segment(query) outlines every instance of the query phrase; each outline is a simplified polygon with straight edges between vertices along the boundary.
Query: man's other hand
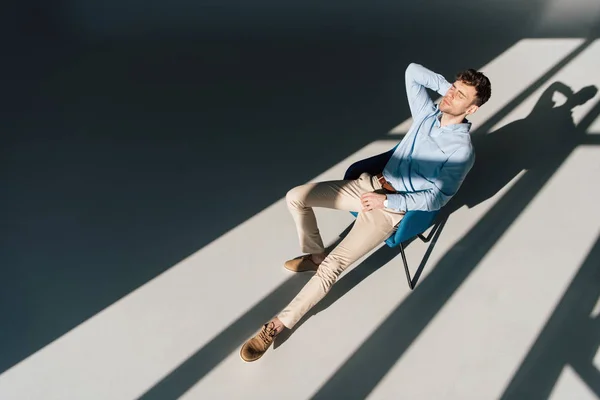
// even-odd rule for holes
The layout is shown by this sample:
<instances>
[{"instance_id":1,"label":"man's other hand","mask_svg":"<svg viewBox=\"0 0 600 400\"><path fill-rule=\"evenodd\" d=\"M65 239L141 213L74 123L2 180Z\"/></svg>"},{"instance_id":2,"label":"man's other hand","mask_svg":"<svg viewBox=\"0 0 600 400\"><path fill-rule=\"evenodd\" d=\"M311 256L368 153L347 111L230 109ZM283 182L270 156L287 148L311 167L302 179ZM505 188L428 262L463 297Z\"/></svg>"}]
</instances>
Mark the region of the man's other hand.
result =
<instances>
[{"instance_id":1,"label":"man's other hand","mask_svg":"<svg viewBox=\"0 0 600 400\"><path fill-rule=\"evenodd\" d=\"M362 194L361 199L361 203L363 211L369 211L377 209L384 209L384 201L388 197L384 194L380 194L372 192Z\"/></svg>"}]
</instances>

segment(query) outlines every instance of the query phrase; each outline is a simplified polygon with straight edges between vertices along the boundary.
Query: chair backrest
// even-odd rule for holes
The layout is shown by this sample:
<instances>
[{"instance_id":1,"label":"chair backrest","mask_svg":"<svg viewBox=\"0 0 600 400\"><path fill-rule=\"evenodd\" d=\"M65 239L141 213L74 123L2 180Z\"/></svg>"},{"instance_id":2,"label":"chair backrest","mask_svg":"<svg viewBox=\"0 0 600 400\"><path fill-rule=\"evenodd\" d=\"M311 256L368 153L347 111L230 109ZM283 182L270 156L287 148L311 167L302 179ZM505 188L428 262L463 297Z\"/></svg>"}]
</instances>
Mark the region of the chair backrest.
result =
<instances>
[{"instance_id":1,"label":"chair backrest","mask_svg":"<svg viewBox=\"0 0 600 400\"><path fill-rule=\"evenodd\" d=\"M352 164L346 171L344 176L344 180L353 180L358 178L361 174L366 172L372 175L380 173L385 167L387 163L391 157L397 145L394 148L385 153L380 154L366 159L361 160Z\"/></svg>"},{"instance_id":2,"label":"chair backrest","mask_svg":"<svg viewBox=\"0 0 600 400\"><path fill-rule=\"evenodd\" d=\"M389 247L394 247L407 240L422 233L432 225L439 211L409 211L405 214L398 227L395 233L388 238L385 242ZM396 147L385 153L359 161L351 165L347 170L343 179L357 179L362 173L367 172L373 175L382 171L389 160ZM359 214L356 212L350 212L356 217Z\"/></svg>"}]
</instances>

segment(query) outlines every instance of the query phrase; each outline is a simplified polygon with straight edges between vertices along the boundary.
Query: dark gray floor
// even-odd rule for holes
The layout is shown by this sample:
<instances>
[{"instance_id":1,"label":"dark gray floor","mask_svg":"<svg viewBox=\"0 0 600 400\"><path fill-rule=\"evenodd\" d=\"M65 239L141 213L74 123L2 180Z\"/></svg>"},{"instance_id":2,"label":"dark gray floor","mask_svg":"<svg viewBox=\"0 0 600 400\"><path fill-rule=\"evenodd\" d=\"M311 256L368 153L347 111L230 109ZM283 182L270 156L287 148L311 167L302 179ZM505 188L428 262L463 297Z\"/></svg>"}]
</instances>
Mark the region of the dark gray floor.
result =
<instances>
[{"instance_id":1,"label":"dark gray floor","mask_svg":"<svg viewBox=\"0 0 600 400\"><path fill-rule=\"evenodd\" d=\"M540 20L548 4L542 1L420 2L337 2L324 6L319 2L214 2L210 4L178 1L165 2L95 1L49 3L25 1L8 5L2 19L2 95L0 149L0 241L0 373L285 195L286 190L309 179L379 137L408 116L403 83L405 66L414 60L449 76L462 68L483 65L523 37L598 37L598 15L552 25Z\"/></svg>"}]
</instances>

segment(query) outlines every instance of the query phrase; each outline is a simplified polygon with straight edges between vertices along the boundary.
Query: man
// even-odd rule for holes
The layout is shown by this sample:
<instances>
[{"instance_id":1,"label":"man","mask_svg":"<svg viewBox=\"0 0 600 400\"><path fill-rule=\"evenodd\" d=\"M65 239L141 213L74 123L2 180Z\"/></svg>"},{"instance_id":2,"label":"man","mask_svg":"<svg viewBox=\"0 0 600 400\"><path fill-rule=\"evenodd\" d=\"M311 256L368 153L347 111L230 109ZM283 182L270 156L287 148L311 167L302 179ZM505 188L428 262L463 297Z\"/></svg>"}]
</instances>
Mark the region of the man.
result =
<instances>
[{"instance_id":1,"label":"man","mask_svg":"<svg viewBox=\"0 0 600 400\"><path fill-rule=\"evenodd\" d=\"M244 344L240 351L241 358L248 362L258 360L271 345L276 335L286 328L290 329L319 301L324 297L341 273L350 265L380 244L393 233L407 210L437 210L444 206L458 190L474 162L474 154L469 133L471 125L465 118L477 111L491 96L490 80L480 72L470 69L458 74L452 85L439 75L413 62L406 70L406 90L413 121L411 128L395 150L381 173L374 176L364 172L358 179L312 183L295 187L287 193L286 200L296 225L302 251L307 255L285 262L284 267L294 272L311 271L317 272L283 311L263 326L260 332ZM316 222L312 207L322 207L350 211L359 211L355 224L345 238L327 256ZM439 105L435 105L426 92L426 88L436 91L443 97Z\"/></svg>"}]
</instances>

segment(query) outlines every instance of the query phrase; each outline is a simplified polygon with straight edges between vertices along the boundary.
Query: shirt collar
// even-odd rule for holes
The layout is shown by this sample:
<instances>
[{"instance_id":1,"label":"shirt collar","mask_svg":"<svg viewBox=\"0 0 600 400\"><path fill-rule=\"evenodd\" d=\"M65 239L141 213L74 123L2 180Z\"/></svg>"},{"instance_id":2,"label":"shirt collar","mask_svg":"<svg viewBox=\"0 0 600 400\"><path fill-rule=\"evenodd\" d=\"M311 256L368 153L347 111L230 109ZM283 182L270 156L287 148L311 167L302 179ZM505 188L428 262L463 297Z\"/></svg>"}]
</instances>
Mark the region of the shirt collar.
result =
<instances>
[{"instance_id":1,"label":"shirt collar","mask_svg":"<svg viewBox=\"0 0 600 400\"><path fill-rule=\"evenodd\" d=\"M441 125L442 112L439 108L439 105L436 105L435 117L436 121L435 123L437 128L444 130L459 132L469 132L471 127L472 123L465 118L462 123L447 125L442 128Z\"/></svg>"}]
</instances>

